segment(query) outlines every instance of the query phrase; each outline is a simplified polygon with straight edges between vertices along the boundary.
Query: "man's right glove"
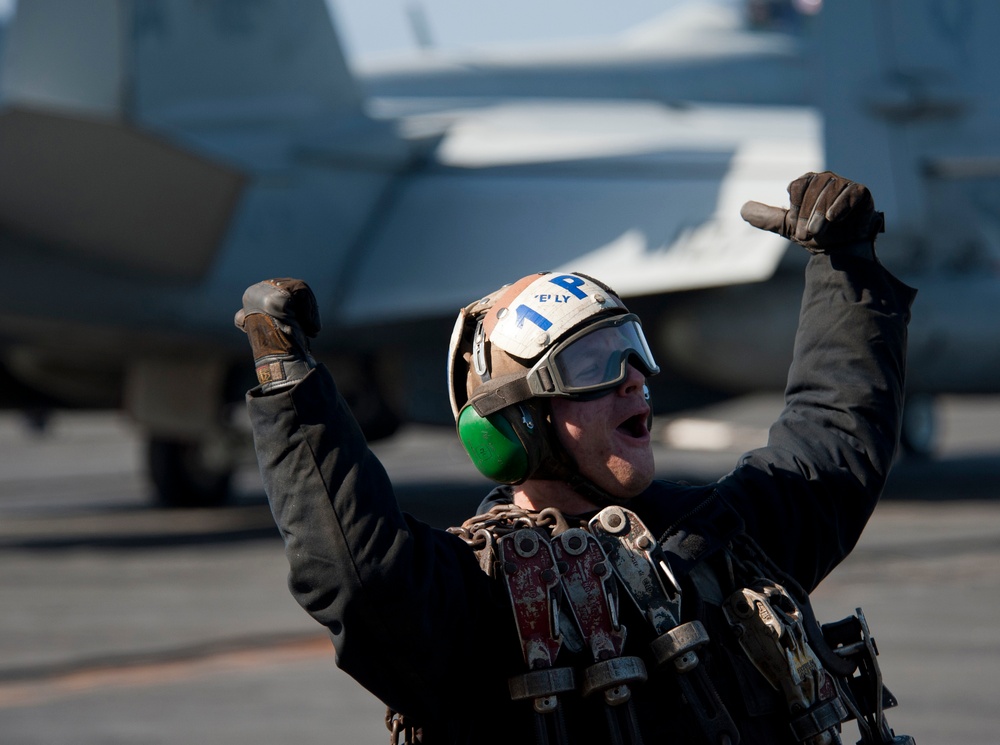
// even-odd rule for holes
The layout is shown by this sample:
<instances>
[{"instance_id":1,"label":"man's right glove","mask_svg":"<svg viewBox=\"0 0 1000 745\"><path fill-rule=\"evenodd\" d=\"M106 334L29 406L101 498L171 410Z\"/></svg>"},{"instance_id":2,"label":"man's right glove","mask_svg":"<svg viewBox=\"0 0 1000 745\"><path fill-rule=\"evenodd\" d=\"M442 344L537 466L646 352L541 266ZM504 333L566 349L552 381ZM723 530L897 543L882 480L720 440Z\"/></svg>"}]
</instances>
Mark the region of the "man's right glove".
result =
<instances>
[{"instance_id":1,"label":"man's right glove","mask_svg":"<svg viewBox=\"0 0 1000 745\"><path fill-rule=\"evenodd\" d=\"M776 233L803 246L812 253L850 253L875 258L872 246L877 234L884 231L884 213L875 210L872 195L867 187L827 171L820 173L808 173L791 182L788 187L790 206L788 210L752 201L745 202L741 210L742 218L755 227Z\"/></svg>"},{"instance_id":2,"label":"man's right glove","mask_svg":"<svg viewBox=\"0 0 1000 745\"><path fill-rule=\"evenodd\" d=\"M235 325L246 333L251 344L258 379L264 394L290 387L317 365L310 353L307 338L315 337L321 328L317 303L313 292L305 282L298 279L280 278L266 280L250 286L243 295L243 307L234 317Z\"/></svg>"}]
</instances>

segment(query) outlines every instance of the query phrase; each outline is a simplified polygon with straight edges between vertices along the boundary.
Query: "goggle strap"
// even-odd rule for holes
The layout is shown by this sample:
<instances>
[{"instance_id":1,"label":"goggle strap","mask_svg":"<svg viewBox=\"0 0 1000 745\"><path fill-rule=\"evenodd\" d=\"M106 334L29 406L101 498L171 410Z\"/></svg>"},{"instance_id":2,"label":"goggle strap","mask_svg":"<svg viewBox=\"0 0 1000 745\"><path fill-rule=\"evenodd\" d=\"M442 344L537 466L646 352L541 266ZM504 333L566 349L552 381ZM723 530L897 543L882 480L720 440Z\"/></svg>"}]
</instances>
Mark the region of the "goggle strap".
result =
<instances>
[{"instance_id":1,"label":"goggle strap","mask_svg":"<svg viewBox=\"0 0 1000 745\"><path fill-rule=\"evenodd\" d=\"M469 401L479 415L485 417L508 406L520 403L534 396L523 373L515 373L507 375L496 377L479 387Z\"/></svg>"}]
</instances>

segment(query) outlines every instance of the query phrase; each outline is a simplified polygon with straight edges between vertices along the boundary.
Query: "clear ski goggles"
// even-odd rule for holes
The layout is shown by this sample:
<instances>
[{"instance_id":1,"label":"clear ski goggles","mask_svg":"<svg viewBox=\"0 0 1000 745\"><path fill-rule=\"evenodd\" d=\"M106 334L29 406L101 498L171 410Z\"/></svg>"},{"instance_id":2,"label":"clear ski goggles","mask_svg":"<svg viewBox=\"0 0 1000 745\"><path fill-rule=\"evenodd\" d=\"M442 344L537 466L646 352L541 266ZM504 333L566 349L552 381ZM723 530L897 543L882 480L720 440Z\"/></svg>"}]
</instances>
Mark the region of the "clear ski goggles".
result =
<instances>
[{"instance_id":1,"label":"clear ski goggles","mask_svg":"<svg viewBox=\"0 0 1000 745\"><path fill-rule=\"evenodd\" d=\"M627 365L631 363L647 377L657 374L659 370L642 330L639 317L632 313L603 319L576 332L547 351L527 374L527 383L534 396L562 396L576 398L597 398L621 384L628 375Z\"/></svg>"}]
</instances>

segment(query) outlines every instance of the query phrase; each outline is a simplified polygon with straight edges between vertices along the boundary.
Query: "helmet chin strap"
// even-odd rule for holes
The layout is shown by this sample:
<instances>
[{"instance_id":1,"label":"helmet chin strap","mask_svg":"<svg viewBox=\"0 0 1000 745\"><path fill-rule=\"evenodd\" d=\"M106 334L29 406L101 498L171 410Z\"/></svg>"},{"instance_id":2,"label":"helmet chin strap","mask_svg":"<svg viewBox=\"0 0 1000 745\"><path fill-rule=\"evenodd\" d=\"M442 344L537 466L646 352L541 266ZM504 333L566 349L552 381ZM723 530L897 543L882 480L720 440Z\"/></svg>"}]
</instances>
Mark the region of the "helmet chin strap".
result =
<instances>
[{"instance_id":1,"label":"helmet chin strap","mask_svg":"<svg viewBox=\"0 0 1000 745\"><path fill-rule=\"evenodd\" d=\"M595 483L581 475L577 471L574 478L567 479L567 483L580 495L592 503L599 508L615 505L621 506L626 504L629 500L615 497L599 487Z\"/></svg>"},{"instance_id":2,"label":"helmet chin strap","mask_svg":"<svg viewBox=\"0 0 1000 745\"><path fill-rule=\"evenodd\" d=\"M583 476L575 466L566 464L554 457L547 462L542 464L532 477L533 479L559 481L567 484L570 488L597 508L601 508L613 505L625 505L628 500L615 497L610 494L590 480Z\"/></svg>"}]
</instances>

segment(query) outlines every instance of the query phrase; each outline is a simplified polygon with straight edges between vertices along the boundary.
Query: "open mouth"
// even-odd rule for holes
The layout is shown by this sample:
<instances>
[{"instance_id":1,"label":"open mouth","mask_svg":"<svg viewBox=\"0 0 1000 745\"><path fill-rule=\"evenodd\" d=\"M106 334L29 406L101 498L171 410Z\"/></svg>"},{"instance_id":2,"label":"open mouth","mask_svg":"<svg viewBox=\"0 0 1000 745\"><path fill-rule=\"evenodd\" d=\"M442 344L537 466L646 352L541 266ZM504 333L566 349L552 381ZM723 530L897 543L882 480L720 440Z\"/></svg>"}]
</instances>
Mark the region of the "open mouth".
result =
<instances>
[{"instance_id":1,"label":"open mouth","mask_svg":"<svg viewBox=\"0 0 1000 745\"><path fill-rule=\"evenodd\" d=\"M629 437L637 439L641 439L648 436L647 421L647 414L641 413L628 418L617 427L617 431L622 433Z\"/></svg>"}]
</instances>

